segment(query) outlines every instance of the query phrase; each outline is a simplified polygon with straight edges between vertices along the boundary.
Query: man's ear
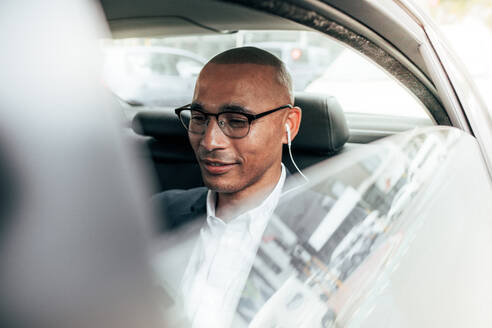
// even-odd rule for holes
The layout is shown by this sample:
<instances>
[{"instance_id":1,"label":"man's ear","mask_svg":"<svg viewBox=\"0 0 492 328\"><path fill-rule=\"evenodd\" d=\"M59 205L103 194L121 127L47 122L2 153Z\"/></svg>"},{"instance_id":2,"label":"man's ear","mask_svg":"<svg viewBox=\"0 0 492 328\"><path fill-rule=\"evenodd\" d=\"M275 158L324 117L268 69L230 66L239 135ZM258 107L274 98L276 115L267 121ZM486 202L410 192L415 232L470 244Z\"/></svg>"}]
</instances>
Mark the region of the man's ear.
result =
<instances>
[{"instance_id":1,"label":"man's ear","mask_svg":"<svg viewBox=\"0 0 492 328\"><path fill-rule=\"evenodd\" d=\"M291 141L295 138L298 133L300 127L302 115L302 111L301 108L296 106L290 109L285 121L284 125L284 127L286 123L288 125L290 129L290 133ZM283 145L288 143L288 136L286 130L285 132L282 141Z\"/></svg>"}]
</instances>

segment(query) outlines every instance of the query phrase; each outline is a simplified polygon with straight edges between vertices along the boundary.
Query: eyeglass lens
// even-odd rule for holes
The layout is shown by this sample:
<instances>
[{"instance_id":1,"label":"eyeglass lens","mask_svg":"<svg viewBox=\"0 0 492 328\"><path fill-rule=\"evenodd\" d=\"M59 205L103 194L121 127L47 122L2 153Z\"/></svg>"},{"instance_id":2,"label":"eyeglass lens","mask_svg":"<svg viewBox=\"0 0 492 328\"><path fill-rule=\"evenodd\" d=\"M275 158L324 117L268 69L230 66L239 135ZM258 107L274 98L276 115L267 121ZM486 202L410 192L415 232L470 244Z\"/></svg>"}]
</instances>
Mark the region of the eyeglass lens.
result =
<instances>
[{"instance_id":1,"label":"eyeglass lens","mask_svg":"<svg viewBox=\"0 0 492 328\"><path fill-rule=\"evenodd\" d=\"M225 135L235 138L240 138L246 136L248 133L250 124L248 119L245 115L238 113L224 112L226 113L220 113L217 118L217 123ZM187 109L180 112L180 118L183 124L191 133L200 134L206 133L205 132L210 119L208 116L199 111Z\"/></svg>"}]
</instances>

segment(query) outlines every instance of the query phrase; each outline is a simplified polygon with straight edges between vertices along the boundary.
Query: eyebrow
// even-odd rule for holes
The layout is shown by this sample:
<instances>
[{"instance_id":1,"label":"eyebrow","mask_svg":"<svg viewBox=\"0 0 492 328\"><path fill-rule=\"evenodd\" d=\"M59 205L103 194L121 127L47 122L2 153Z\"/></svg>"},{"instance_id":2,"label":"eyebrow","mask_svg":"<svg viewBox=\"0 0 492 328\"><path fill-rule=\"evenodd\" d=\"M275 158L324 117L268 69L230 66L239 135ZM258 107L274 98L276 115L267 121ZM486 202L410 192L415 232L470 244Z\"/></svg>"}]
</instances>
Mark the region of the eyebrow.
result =
<instances>
[{"instance_id":1,"label":"eyebrow","mask_svg":"<svg viewBox=\"0 0 492 328\"><path fill-rule=\"evenodd\" d=\"M250 110L242 106L235 104L228 104L220 107L219 112L229 111L243 113L252 114L254 113Z\"/></svg>"},{"instance_id":2,"label":"eyebrow","mask_svg":"<svg viewBox=\"0 0 492 328\"><path fill-rule=\"evenodd\" d=\"M201 104L197 102L194 102L192 103L188 106L192 109L204 109L202 105Z\"/></svg>"},{"instance_id":3,"label":"eyebrow","mask_svg":"<svg viewBox=\"0 0 492 328\"><path fill-rule=\"evenodd\" d=\"M219 107L219 113L222 112L234 112L250 114L254 115L254 113L250 110L249 109L237 104L232 103L228 104L225 104ZM195 109L206 111L204 107L201 103L197 102L195 102L190 105L190 108Z\"/></svg>"}]
</instances>

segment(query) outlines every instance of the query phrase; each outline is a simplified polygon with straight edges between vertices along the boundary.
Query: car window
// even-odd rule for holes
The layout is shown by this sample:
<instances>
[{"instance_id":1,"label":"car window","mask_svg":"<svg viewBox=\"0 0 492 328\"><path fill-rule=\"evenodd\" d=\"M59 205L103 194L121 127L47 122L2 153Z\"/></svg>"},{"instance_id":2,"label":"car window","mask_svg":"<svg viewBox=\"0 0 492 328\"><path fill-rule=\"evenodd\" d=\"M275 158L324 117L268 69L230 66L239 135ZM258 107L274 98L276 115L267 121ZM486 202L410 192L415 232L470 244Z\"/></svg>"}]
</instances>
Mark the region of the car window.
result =
<instances>
[{"instance_id":1,"label":"car window","mask_svg":"<svg viewBox=\"0 0 492 328\"><path fill-rule=\"evenodd\" d=\"M308 51L304 50L300 47L294 47L290 49L289 54L291 61L291 63L311 65L316 64L316 62L311 62L309 56L309 49Z\"/></svg>"},{"instance_id":2,"label":"car window","mask_svg":"<svg viewBox=\"0 0 492 328\"><path fill-rule=\"evenodd\" d=\"M151 72L162 75L175 76L179 76L178 71L176 66L178 58L174 55L168 54L169 55L152 53L148 55L148 66Z\"/></svg>"},{"instance_id":3,"label":"car window","mask_svg":"<svg viewBox=\"0 0 492 328\"><path fill-rule=\"evenodd\" d=\"M261 48L273 54L279 58L279 59L283 60L282 49L269 47L263 47Z\"/></svg>"},{"instance_id":4,"label":"car window","mask_svg":"<svg viewBox=\"0 0 492 328\"><path fill-rule=\"evenodd\" d=\"M383 70L369 60L349 49L342 49L337 56L323 72L321 75L314 80L306 87L306 91L318 93L322 93L331 92L341 103L345 112L372 114L378 114L424 118L428 116L423 106L416 97L409 92L393 78Z\"/></svg>"},{"instance_id":5,"label":"car window","mask_svg":"<svg viewBox=\"0 0 492 328\"><path fill-rule=\"evenodd\" d=\"M240 31L234 34L220 35L181 36L160 38L109 40L103 43L105 50L116 47L127 53L127 71L141 77L136 79L130 79L119 73L115 73L118 69L115 60L106 61L106 66L113 66L105 76L108 86L123 100L130 100L141 105L169 107L175 106L175 99L165 98L171 93L190 103L197 75L206 61L224 50L240 46L254 46L267 50L282 60L292 74L295 91L318 93L335 96L340 103L345 113L358 113L417 118L423 118L431 121L425 108L415 96L377 65L342 44L316 32L300 31ZM154 79L152 83L147 80L151 75ZM107 55L112 54L106 50Z\"/></svg>"},{"instance_id":6,"label":"car window","mask_svg":"<svg viewBox=\"0 0 492 328\"><path fill-rule=\"evenodd\" d=\"M435 226L438 234L443 220L461 222L463 218L458 214L428 211L429 206L438 208L442 206L437 200L444 201L453 195L459 195L461 188L449 189L449 176L471 163L465 153L473 157L480 155L476 140L459 130L446 127L435 127L411 131L376 144L334 157L317 166L305 171L311 182L299 187L299 180L292 178L286 182L286 189L297 188L283 196L264 233L240 298L232 327L313 327L354 326L368 314L363 311L376 305L374 298L381 287L396 283L389 278L402 263L409 263L401 257L412 245L418 230ZM196 226L172 232L173 237L162 237L163 244L158 247L155 265L158 278L167 294L174 295L181 293L177 289L186 263L200 229L195 221ZM479 210L474 215L483 219L487 218L490 205L486 201L475 200ZM485 167L479 163L473 174L486 176ZM467 208L458 202L448 204L458 212ZM480 185L487 197L491 194L490 185ZM409 310L394 303L391 308L405 312ZM451 183L473 185L464 178ZM172 308L177 312L179 305L173 302ZM431 236L427 243L432 243L435 238ZM441 265L433 263L433 270ZM393 288L395 295L402 292ZM429 270L421 269L423 276ZM403 318L392 317L393 322ZM420 253L417 258L426 256Z\"/></svg>"}]
</instances>

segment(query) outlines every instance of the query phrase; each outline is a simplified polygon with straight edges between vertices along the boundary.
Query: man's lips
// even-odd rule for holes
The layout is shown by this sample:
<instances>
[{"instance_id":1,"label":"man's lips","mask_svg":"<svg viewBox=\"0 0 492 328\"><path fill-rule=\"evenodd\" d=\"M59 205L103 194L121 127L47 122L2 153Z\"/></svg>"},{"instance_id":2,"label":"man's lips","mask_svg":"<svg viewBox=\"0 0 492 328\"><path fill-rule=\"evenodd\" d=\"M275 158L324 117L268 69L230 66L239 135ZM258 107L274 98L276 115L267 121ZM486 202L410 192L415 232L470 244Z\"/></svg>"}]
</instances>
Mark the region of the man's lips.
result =
<instances>
[{"instance_id":1,"label":"man's lips","mask_svg":"<svg viewBox=\"0 0 492 328\"><path fill-rule=\"evenodd\" d=\"M207 173L216 175L225 173L232 169L237 163L233 162L223 162L215 160L209 160L203 159L202 161L201 159L202 166L207 172Z\"/></svg>"}]
</instances>

